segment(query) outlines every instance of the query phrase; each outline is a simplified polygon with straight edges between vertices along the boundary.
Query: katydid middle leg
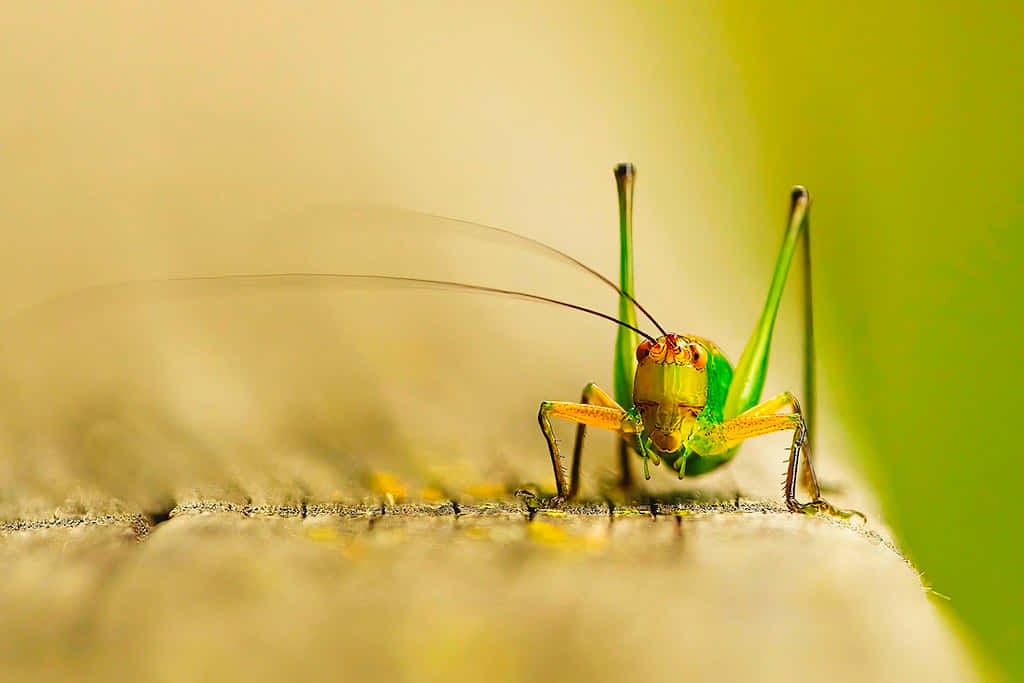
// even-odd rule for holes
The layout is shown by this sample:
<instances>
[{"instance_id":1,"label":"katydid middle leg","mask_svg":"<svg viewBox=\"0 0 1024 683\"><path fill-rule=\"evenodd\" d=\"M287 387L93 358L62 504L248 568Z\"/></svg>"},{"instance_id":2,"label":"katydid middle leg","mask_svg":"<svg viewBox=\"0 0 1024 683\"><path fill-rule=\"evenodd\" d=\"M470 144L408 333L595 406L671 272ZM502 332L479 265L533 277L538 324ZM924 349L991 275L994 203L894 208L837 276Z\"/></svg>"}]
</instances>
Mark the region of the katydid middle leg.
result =
<instances>
[{"instance_id":1,"label":"katydid middle leg","mask_svg":"<svg viewBox=\"0 0 1024 683\"><path fill-rule=\"evenodd\" d=\"M570 480L568 492L568 499L574 498L579 494L580 482L580 470L587 423L580 422L577 427L570 473ZM594 405L618 410L625 414L625 410L603 390L594 383L589 383L582 389L580 404L585 405ZM624 440L619 441L624 450L628 445Z\"/></svg>"}]
</instances>

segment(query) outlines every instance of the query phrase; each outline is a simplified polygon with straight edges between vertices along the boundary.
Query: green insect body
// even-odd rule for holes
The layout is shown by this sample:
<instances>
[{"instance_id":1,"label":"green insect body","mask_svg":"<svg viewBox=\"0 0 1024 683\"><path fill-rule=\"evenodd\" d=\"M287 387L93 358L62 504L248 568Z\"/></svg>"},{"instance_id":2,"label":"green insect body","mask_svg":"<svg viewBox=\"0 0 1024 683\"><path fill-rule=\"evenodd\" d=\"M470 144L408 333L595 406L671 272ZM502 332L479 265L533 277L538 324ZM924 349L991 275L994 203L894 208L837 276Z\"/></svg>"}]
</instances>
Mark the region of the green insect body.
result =
<instances>
[{"instance_id":1,"label":"green insect body","mask_svg":"<svg viewBox=\"0 0 1024 683\"><path fill-rule=\"evenodd\" d=\"M587 426L611 430L620 434L624 485L630 482L627 453L634 450L642 459L645 479L650 477L649 463L665 463L681 477L707 473L728 462L745 439L786 430L793 432L784 493L788 508L795 512L822 512L843 517L861 513L837 509L822 498L810 458L807 420L797 399L787 392L761 403L772 334L787 275L801 236L807 242L809 195L799 186L793 192L788 226L762 314L735 369L715 344L697 336L666 333L648 313L643 311L662 334L637 344L637 326L634 306L631 222L634 169L627 163L615 168L619 197L621 250L619 328L615 349L614 398L592 383L585 386L579 403L544 401L537 416L551 455L557 490L554 505L578 495L583 441ZM553 416L578 423L570 477L567 481L550 421ZM813 349L809 272L806 305L806 353ZM801 504L796 497L800 459L805 463L803 482L812 500ZM808 359L805 394L813 398L813 359ZM804 265L809 269L809 249L805 249Z\"/></svg>"}]
</instances>

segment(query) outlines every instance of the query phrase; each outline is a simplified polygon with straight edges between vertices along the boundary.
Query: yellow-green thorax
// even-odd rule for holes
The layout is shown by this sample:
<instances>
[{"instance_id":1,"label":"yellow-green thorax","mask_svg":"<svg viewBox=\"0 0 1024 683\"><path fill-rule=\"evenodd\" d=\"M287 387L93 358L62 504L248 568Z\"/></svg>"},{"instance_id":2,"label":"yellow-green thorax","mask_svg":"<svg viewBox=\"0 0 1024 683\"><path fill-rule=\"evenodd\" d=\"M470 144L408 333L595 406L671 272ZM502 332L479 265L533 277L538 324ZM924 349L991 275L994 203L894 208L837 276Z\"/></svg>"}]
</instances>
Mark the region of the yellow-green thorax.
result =
<instances>
[{"instance_id":1,"label":"yellow-green thorax","mask_svg":"<svg viewBox=\"0 0 1024 683\"><path fill-rule=\"evenodd\" d=\"M675 454L692 431L708 400L708 376L706 368L710 352L698 338L671 334L660 338L654 342L646 341L637 348L637 367L633 384L633 403L639 409L645 433L659 452Z\"/></svg>"}]
</instances>

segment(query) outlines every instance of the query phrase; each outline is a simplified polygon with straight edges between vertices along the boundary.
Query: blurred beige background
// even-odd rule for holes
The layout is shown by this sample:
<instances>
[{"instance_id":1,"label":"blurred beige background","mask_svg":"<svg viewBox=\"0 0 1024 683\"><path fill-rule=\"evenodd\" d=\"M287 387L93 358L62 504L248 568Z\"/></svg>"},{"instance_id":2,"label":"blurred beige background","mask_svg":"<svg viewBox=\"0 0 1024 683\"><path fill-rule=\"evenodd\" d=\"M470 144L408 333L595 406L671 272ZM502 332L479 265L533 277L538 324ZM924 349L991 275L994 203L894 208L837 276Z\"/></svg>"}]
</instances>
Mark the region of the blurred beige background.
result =
<instances>
[{"instance_id":1,"label":"blurred beige background","mask_svg":"<svg viewBox=\"0 0 1024 683\"><path fill-rule=\"evenodd\" d=\"M420 480L449 480L461 466L466 481L505 476L547 481L549 466L533 415L542 398L573 400L588 380L610 386L611 325L579 314L498 299L425 292L307 286L141 288L72 295L24 313L24 308L76 288L128 279L268 271L378 272L450 278L520 288L614 311L616 299L584 274L426 220L355 215L345 206L353 203L407 208L508 227L567 251L607 273L617 274L617 240L612 164L632 159L640 171L636 215L638 296L670 329L712 336L736 358L760 308L782 230L790 178L778 179L771 212L753 209L742 193L757 171L740 81L721 77L710 87L708 64L727 58L728 47L698 8L666 25L657 10L528 5L468 9L458 4L348 4L291 8L277 4L17 8L9 24L6 131L2 311L13 316L5 344L17 481L34 481L48 505L85 480L104 494L150 506L189 487L229 481L250 496L297 477L322 496L368 466L399 468ZM768 392L797 386L800 348L792 344L799 320L790 307L782 322ZM725 484L732 489L744 466L765 470L755 446ZM608 446L587 462L595 477L611 468ZM770 446L772 479L782 438ZM675 41L682 24L694 40ZM37 454L23 463L27 442Z\"/></svg>"},{"instance_id":2,"label":"blurred beige background","mask_svg":"<svg viewBox=\"0 0 1024 683\"><path fill-rule=\"evenodd\" d=\"M821 378L818 450L823 478L880 524L891 521L903 547L973 630L972 643L1013 671L1024 671L1019 649L1015 492L1022 471L1014 432L1020 327L1015 302L1020 236L1021 5L883 4L856 8L740 3L680 5L509 2L482 7L453 3L57 3L7 6L0 32L0 232L0 518L106 511L165 511L176 502L207 498L281 504L310 499L362 502L370 470L393 471L415 491L440 486L449 494L551 477L534 416L540 399L574 399L587 380L609 385L613 328L582 315L489 297L310 284L178 286L68 292L116 281L238 272L354 270L481 280L613 308L615 300L580 273L421 217L352 213L352 204L399 207L506 227L543 240L612 275L618 258L612 164L629 159L639 167L636 219L637 295L669 329L710 336L736 359L757 316L780 240L789 187L801 182L811 189ZM776 500L785 436L748 445L727 472L699 486ZM790 283L765 393L800 387L799 281ZM611 442L595 434L585 483L592 493L611 472Z\"/></svg>"}]
</instances>

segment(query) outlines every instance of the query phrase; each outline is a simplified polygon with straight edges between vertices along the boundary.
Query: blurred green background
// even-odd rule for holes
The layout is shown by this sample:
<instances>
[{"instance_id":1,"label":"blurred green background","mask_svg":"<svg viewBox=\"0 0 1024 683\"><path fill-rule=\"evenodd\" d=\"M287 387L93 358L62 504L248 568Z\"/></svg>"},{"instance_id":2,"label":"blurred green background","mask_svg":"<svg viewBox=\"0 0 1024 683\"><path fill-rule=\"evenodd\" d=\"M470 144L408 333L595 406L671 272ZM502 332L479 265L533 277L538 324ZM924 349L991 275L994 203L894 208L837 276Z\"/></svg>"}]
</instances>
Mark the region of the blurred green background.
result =
<instances>
[{"instance_id":1,"label":"blurred green background","mask_svg":"<svg viewBox=\"0 0 1024 683\"><path fill-rule=\"evenodd\" d=\"M1024 252L1024 188L1022 119L1024 115L1024 7L1019 3L872 3L853 10L759 3L722 14L757 133L753 156L766 184L781 178L799 178L817 193L814 241L822 361L842 400L833 407L846 421L865 468L878 489L888 517L927 582L951 597L950 608L971 627L975 639L1019 680L1024 677L1023 591L1016 588L1022 560L1018 488L1024 474L1015 424L1015 399L1022 379L1021 272L1018 260Z\"/></svg>"},{"instance_id":2,"label":"blurred green background","mask_svg":"<svg viewBox=\"0 0 1024 683\"><path fill-rule=\"evenodd\" d=\"M616 263L611 165L629 159L638 165L637 295L676 329L712 336L736 358L759 308L780 237L789 188L797 182L810 188L822 395L819 413L828 449L845 454L868 474L905 549L963 623L980 654L1024 680L1017 491L1024 471L1012 426L1022 371L1018 265L1024 225L1022 151L1024 6L1019 3L871 3L850 7L768 3L618 3L507 3L470 7L457 3L126 3L104 7L69 1L11 6L0 29L1 185L0 307L5 315L64 289L123 278L242 271L339 268L337 254L296 237L281 217L327 202L359 201L401 206L500 225L544 239L611 273ZM607 383L611 331L572 319L580 338L524 359L539 377L564 379L566 388L543 398L574 394L588 378ZM766 391L796 387L799 368L793 286ZM484 321L517 340L526 319ZM204 418L249 391L203 404ZM181 378L182 370L168 361L145 372ZM0 467L9 488L21 482L10 458ZM466 431L493 436L495 423L479 422ZM588 357L604 376L571 364ZM186 397L205 385L174 385ZM516 412L506 422L533 426Z\"/></svg>"}]
</instances>

